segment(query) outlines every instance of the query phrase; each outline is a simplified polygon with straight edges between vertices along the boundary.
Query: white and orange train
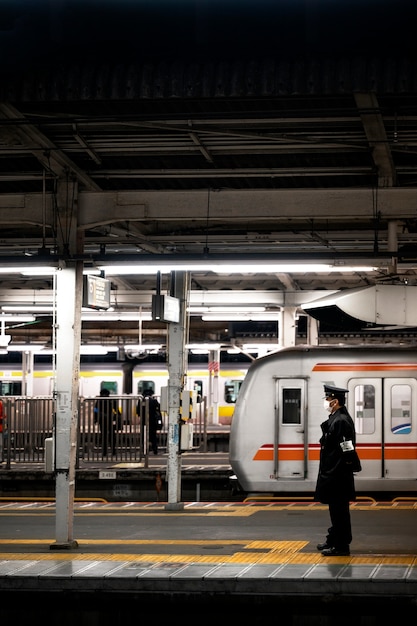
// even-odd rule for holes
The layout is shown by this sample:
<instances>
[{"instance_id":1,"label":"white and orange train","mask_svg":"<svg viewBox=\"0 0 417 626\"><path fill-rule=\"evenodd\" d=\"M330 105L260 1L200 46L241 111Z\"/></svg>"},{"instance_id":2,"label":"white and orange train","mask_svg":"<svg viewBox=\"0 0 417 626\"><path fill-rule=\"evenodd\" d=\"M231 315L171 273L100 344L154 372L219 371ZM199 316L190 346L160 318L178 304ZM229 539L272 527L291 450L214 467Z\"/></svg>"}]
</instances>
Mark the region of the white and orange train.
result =
<instances>
[{"instance_id":1,"label":"white and orange train","mask_svg":"<svg viewBox=\"0 0 417 626\"><path fill-rule=\"evenodd\" d=\"M346 405L355 423L357 435L357 447L363 470L354 478L358 493L382 492L401 493L417 492L417 351L416 347L356 346L325 347L299 346L282 350L257 359L250 365L236 402L230 436L230 462L241 489L248 493L313 493L316 481L319 461L320 425L328 416L323 407L323 385L327 383L348 389Z\"/></svg>"}]
</instances>

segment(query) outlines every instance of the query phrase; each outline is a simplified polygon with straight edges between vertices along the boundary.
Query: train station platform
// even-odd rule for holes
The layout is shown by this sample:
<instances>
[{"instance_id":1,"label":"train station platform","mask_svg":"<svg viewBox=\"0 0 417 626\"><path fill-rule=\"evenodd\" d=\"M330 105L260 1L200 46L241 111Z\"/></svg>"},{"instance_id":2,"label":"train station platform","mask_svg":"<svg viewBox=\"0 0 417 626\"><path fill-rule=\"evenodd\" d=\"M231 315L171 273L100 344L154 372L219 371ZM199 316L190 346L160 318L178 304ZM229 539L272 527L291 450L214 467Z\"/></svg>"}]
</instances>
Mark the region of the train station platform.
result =
<instances>
[{"instance_id":1,"label":"train station platform","mask_svg":"<svg viewBox=\"0 0 417 626\"><path fill-rule=\"evenodd\" d=\"M169 510L163 502L141 503L135 502L107 503L83 501L75 503L74 522L75 549L59 549L54 540L55 511L53 502L24 502L0 501L0 617L17 620L25 618L34 623L47 615L50 622L64 624L125 624L127 620L145 618L161 624L173 619L185 625L230 619L234 610L255 625L272 617L279 621L285 617L285 624L350 624L376 625L382 618L397 619L402 615L414 620L417 615L417 499L410 497L387 502L360 500L351 505L354 538L349 557L324 557L315 547L325 536L329 522L327 507L311 501L254 499L239 503L184 502L178 510Z\"/></svg>"},{"instance_id":2,"label":"train station platform","mask_svg":"<svg viewBox=\"0 0 417 626\"><path fill-rule=\"evenodd\" d=\"M167 468L167 454L162 449L157 456L150 455L139 462L131 462L118 458L86 462L81 460L76 470L76 496L80 498L101 499L114 502L127 500L142 501L166 500L168 487ZM182 453L180 466L182 498L189 501L208 500L220 501L241 500L243 495L236 493L236 486L231 479L233 474L229 461L228 452L187 452ZM55 498L55 473L47 470L44 463L12 463L8 469L0 463L0 498L22 498L26 497Z\"/></svg>"}]
</instances>

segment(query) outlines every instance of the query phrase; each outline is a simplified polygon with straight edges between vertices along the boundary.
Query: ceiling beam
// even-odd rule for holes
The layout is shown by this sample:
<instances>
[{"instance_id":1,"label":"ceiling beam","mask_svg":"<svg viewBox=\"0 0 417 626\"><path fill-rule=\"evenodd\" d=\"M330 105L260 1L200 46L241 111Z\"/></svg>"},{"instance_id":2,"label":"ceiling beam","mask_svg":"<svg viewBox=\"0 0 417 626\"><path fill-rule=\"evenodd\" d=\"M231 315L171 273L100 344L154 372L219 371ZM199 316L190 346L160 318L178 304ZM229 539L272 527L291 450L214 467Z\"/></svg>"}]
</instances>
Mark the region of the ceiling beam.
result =
<instances>
[{"instance_id":1,"label":"ceiling beam","mask_svg":"<svg viewBox=\"0 0 417 626\"><path fill-rule=\"evenodd\" d=\"M355 92L354 96L369 144L372 150L372 154L378 175L378 187L393 187L396 183L396 172L383 120L376 95L372 92L366 93Z\"/></svg>"},{"instance_id":2,"label":"ceiling beam","mask_svg":"<svg viewBox=\"0 0 417 626\"><path fill-rule=\"evenodd\" d=\"M10 143L11 132L17 143L26 146L41 164L45 171L55 173L59 178L65 176L68 171L72 173L77 179L81 183L89 190L100 190L99 185L95 182L68 157L63 151L59 149L34 125L28 122L24 116L10 103L0 102L0 117L13 123L5 128L9 135L9 141Z\"/></svg>"}]
</instances>

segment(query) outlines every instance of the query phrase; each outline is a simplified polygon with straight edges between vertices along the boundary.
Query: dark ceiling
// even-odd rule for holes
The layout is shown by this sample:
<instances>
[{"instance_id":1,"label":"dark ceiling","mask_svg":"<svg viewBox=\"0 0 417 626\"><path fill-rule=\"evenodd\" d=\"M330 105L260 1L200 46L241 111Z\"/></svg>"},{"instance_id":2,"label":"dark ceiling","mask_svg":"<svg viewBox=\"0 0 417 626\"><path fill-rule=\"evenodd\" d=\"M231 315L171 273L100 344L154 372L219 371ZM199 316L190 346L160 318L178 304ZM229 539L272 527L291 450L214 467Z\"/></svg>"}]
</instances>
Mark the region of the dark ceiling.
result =
<instances>
[{"instance_id":1,"label":"dark ceiling","mask_svg":"<svg viewBox=\"0 0 417 626\"><path fill-rule=\"evenodd\" d=\"M62 188L77 196L78 210L79 255L94 260L105 255L195 257L254 255L297 260L340 262L340 273L319 274L315 272L227 275L203 272L192 275L192 290L288 291L349 289L389 281L416 284L417 276L412 264L417 257L417 52L414 33L417 11L415 2L294 0L145 2L76 0L20 2L1 3L0 54L3 62L0 74L0 257L24 260L45 250L50 254L68 255L59 222L60 201L73 208L75 195L62 199ZM119 290L151 291L155 287L153 278L128 276L115 282ZM50 283L4 276L3 289L49 289ZM377 272L343 271L343 263L377 260ZM30 208L40 196L47 209L43 220L30 216ZM122 203L147 207L143 212L119 212Z\"/></svg>"}]
</instances>

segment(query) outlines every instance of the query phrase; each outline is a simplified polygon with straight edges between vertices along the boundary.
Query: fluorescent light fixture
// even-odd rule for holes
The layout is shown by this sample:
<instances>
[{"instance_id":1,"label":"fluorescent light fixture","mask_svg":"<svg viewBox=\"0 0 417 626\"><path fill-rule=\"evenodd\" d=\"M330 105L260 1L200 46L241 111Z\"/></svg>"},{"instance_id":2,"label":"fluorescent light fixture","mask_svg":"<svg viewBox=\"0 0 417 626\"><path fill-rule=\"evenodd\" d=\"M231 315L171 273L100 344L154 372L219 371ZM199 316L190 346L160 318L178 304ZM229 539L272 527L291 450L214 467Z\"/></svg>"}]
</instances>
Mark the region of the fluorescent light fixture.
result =
<instances>
[{"instance_id":1,"label":"fluorescent light fixture","mask_svg":"<svg viewBox=\"0 0 417 626\"><path fill-rule=\"evenodd\" d=\"M105 355L109 352L117 352L119 346L113 345L100 345L86 344L80 346L80 355ZM56 350L51 348L45 348L42 352L43 355L56 355Z\"/></svg>"},{"instance_id":2,"label":"fluorescent light fixture","mask_svg":"<svg viewBox=\"0 0 417 626\"><path fill-rule=\"evenodd\" d=\"M49 305L5 305L1 307L2 311L9 312L23 312L44 313L53 312L53 304Z\"/></svg>"},{"instance_id":3,"label":"fluorescent light fixture","mask_svg":"<svg viewBox=\"0 0 417 626\"><path fill-rule=\"evenodd\" d=\"M98 313L100 312L88 313L82 312L81 317L82 321L101 321L105 322L112 321L152 321L152 316L151 312L141 313L135 312L129 313L112 311L111 313L106 312Z\"/></svg>"},{"instance_id":4,"label":"fluorescent light fixture","mask_svg":"<svg viewBox=\"0 0 417 626\"><path fill-rule=\"evenodd\" d=\"M304 273L356 272L354 271L371 272L380 268L373 266L357 266L338 264L310 263L287 263L255 261L251 263L235 261L231 262L222 260L194 260L177 262L171 258L164 261L159 258L153 262L148 258L143 265L140 261L133 265L103 265L98 267L106 276L117 275L128 275L155 274L159 272L183 271L225 273L229 274L236 273Z\"/></svg>"},{"instance_id":5,"label":"fluorescent light fixture","mask_svg":"<svg viewBox=\"0 0 417 626\"><path fill-rule=\"evenodd\" d=\"M136 312L138 311L127 312L115 311L113 308L106 311L98 312L99 311L92 312L91 309L83 308L81 314L82 320L87 321L101 321L99 320L108 321L151 321L152 317L151 312ZM30 311L34 313L53 313L53 306L39 305L28 306L20 305L6 305L1 307L4 312L9 312ZM23 316L18 317L14 316L12 320L19 319L23 322ZM8 320L4 315L0 315L0 319ZM36 318L32 317L26 321L32 321Z\"/></svg>"},{"instance_id":6,"label":"fluorescent light fixture","mask_svg":"<svg viewBox=\"0 0 417 626\"><path fill-rule=\"evenodd\" d=\"M83 271L83 275L100 275L101 273L101 271L97 268L86 268L84 267Z\"/></svg>"},{"instance_id":7,"label":"fluorescent light fixture","mask_svg":"<svg viewBox=\"0 0 417 626\"><path fill-rule=\"evenodd\" d=\"M5 334L3 328L2 331L0 335L0 346L4 349L7 347L11 340L11 335Z\"/></svg>"},{"instance_id":8,"label":"fluorescent light fixture","mask_svg":"<svg viewBox=\"0 0 417 626\"><path fill-rule=\"evenodd\" d=\"M192 351L197 350L211 351L216 350L216 351L220 350L221 346L221 344L212 343L196 343L192 344L188 344L184 347Z\"/></svg>"},{"instance_id":9,"label":"fluorescent light fixture","mask_svg":"<svg viewBox=\"0 0 417 626\"><path fill-rule=\"evenodd\" d=\"M157 258L152 260L151 255L147 255L145 260L139 260L134 264L116 264L100 265L94 268L84 268L83 273L86 275L91 274L100 275L103 271L105 275L129 275L154 274L158 272L184 271L226 273L253 273L257 272L278 273L341 272L353 272L357 271L368 272L378 270L381 266L371 265L349 265L339 261L333 264L325 263L308 263L304 262L296 263L277 262L259 259L250 260L246 259L230 261L226 259L213 258L207 259L182 259L177 261L169 254L166 259ZM23 266L11 266L3 265L0 269L0 274L10 274L15 273L27 276L35 276L52 275L59 271L55 261L54 265L42 265L30 264Z\"/></svg>"},{"instance_id":10,"label":"fluorescent light fixture","mask_svg":"<svg viewBox=\"0 0 417 626\"><path fill-rule=\"evenodd\" d=\"M21 274L25 276L37 276L52 275L56 273L59 269L56 264L48 266L43 265L43 266L30 263L30 264L23 266L11 266L3 265L0 269L0 274ZM100 275L102 271L98 268L83 268L83 275ZM33 260L33 257L30 258Z\"/></svg>"},{"instance_id":11,"label":"fluorescent light fixture","mask_svg":"<svg viewBox=\"0 0 417 626\"><path fill-rule=\"evenodd\" d=\"M35 316L31 315L23 315L1 314L0 316L0 320L6 322L28 322L35 321Z\"/></svg>"},{"instance_id":12,"label":"fluorescent light fixture","mask_svg":"<svg viewBox=\"0 0 417 626\"><path fill-rule=\"evenodd\" d=\"M105 355L111 351L116 351L119 349L115 344L114 346L108 345L85 344L80 346L80 355Z\"/></svg>"},{"instance_id":13,"label":"fluorescent light fixture","mask_svg":"<svg viewBox=\"0 0 417 626\"><path fill-rule=\"evenodd\" d=\"M302 263L298 264L280 264L243 265L228 265L211 268L214 273L247 273L251 274L258 273L288 273L292 274L303 273L301 274L310 273L354 272L359 271L368 272L375 271L380 268L369 266L349 266L339 265Z\"/></svg>"},{"instance_id":14,"label":"fluorescent light fixture","mask_svg":"<svg viewBox=\"0 0 417 626\"><path fill-rule=\"evenodd\" d=\"M142 265L139 263L136 265L117 265L101 266L99 269L104 272L106 277L108 276L121 275L133 275L152 274L156 274L163 269L165 269L166 273L170 272L173 268L168 265L162 269L160 265Z\"/></svg>"},{"instance_id":15,"label":"fluorescent light fixture","mask_svg":"<svg viewBox=\"0 0 417 626\"><path fill-rule=\"evenodd\" d=\"M53 275L58 269L54 266L43 266L29 265L25 266L10 266L4 265L0 267L0 274L11 274L15 273L20 274L27 276L34 276Z\"/></svg>"},{"instance_id":16,"label":"fluorescent light fixture","mask_svg":"<svg viewBox=\"0 0 417 626\"><path fill-rule=\"evenodd\" d=\"M262 306L236 306L230 305L232 306L190 306L188 310L191 315L203 314L207 314L214 313L212 314L231 313L238 313L242 312L248 314L254 312L258 313L266 310L266 307Z\"/></svg>"},{"instance_id":17,"label":"fluorescent light fixture","mask_svg":"<svg viewBox=\"0 0 417 626\"><path fill-rule=\"evenodd\" d=\"M8 352L39 352L43 350L44 346L44 344L12 344L8 346Z\"/></svg>"},{"instance_id":18,"label":"fluorescent light fixture","mask_svg":"<svg viewBox=\"0 0 417 626\"><path fill-rule=\"evenodd\" d=\"M273 313L266 312L264 313L241 313L207 314L202 316L202 321L274 321L278 322L280 314L279 312Z\"/></svg>"},{"instance_id":19,"label":"fluorescent light fixture","mask_svg":"<svg viewBox=\"0 0 417 626\"><path fill-rule=\"evenodd\" d=\"M159 344L126 344L123 349L138 352L144 352L156 350L157 351L161 349L163 345Z\"/></svg>"},{"instance_id":20,"label":"fluorescent light fixture","mask_svg":"<svg viewBox=\"0 0 417 626\"><path fill-rule=\"evenodd\" d=\"M281 347L280 346L277 341L276 343L274 343L244 344L242 345L242 349L249 352L254 351L258 352L273 351L277 350Z\"/></svg>"},{"instance_id":21,"label":"fluorescent light fixture","mask_svg":"<svg viewBox=\"0 0 417 626\"><path fill-rule=\"evenodd\" d=\"M55 267L36 267L36 266L32 268L22 268L20 269L20 273L24 276L51 276L57 272L57 268Z\"/></svg>"},{"instance_id":22,"label":"fluorescent light fixture","mask_svg":"<svg viewBox=\"0 0 417 626\"><path fill-rule=\"evenodd\" d=\"M108 350L102 346L83 345L85 346L80 346L80 355L104 355L108 354Z\"/></svg>"},{"instance_id":23,"label":"fluorescent light fixture","mask_svg":"<svg viewBox=\"0 0 417 626\"><path fill-rule=\"evenodd\" d=\"M93 312L89 309L83 309L81 313L82 321L152 321L152 316L151 312L139 312L135 311L129 312L120 312L112 310L99 312L98 310ZM25 306L23 305L6 305L1 307L3 311L11 313L13 312L17 313L20 311L29 311L34 314L39 313L53 313L53 306L39 305L40 306L32 305ZM6 321L35 321L34 315L30 316L6 316L0 313L0 320L3 319Z\"/></svg>"},{"instance_id":24,"label":"fluorescent light fixture","mask_svg":"<svg viewBox=\"0 0 417 626\"><path fill-rule=\"evenodd\" d=\"M280 349L280 345L277 343L268 344L264 343L260 343L258 344L244 344L239 348L231 348L227 350L227 353L232 354L241 354L242 352L264 354L271 351L275 351Z\"/></svg>"}]
</instances>

